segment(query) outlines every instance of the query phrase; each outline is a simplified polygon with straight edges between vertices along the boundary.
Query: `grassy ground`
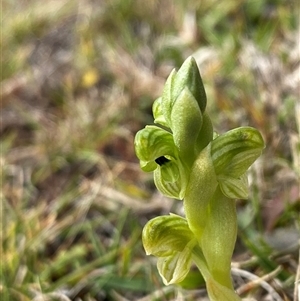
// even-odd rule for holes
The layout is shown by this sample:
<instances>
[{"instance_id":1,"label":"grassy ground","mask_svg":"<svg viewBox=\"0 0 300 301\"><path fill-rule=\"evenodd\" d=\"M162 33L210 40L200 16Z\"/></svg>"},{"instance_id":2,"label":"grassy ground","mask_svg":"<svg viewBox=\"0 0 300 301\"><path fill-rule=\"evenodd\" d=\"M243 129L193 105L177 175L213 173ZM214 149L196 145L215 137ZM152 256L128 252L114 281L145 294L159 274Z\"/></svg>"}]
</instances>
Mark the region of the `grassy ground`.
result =
<instances>
[{"instance_id":1,"label":"grassy ground","mask_svg":"<svg viewBox=\"0 0 300 301\"><path fill-rule=\"evenodd\" d=\"M178 67L188 55L193 55L198 62L208 96L208 110L212 117L215 128L220 132L242 125L254 126L262 132L267 145L263 155L249 172L251 195L248 201L238 201L239 234L233 261L233 276L238 291L242 296L259 300L296 300L299 283L299 239L300 113L299 92L300 53L299 4L293 0L263 1L250 0L232 1L204 0L200 1L84 0L22 1L4 0L2 4L1 73L1 187L1 256L0 299L4 301L51 300L97 301L112 300L206 300L203 282L194 270L184 288L176 286L165 287L157 272L154 258L146 257L141 244L141 230L146 221L154 216L171 212L182 213L181 202L163 198L155 189L151 175L141 172L132 146L135 132L152 121L151 108L153 101L161 92L165 79L173 67Z\"/></svg>"}]
</instances>

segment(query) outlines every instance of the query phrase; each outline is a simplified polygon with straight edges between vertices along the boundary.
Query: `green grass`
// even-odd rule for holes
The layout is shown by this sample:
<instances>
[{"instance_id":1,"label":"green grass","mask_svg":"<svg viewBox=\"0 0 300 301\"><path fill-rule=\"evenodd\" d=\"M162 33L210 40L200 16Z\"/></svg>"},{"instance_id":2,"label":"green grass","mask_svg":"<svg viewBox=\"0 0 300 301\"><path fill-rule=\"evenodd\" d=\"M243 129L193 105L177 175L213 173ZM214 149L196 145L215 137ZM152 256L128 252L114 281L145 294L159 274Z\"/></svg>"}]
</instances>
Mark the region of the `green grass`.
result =
<instances>
[{"instance_id":1,"label":"green grass","mask_svg":"<svg viewBox=\"0 0 300 301\"><path fill-rule=\"evenodd\" d=\"M293 300L297 269L299 265L299 212L300 143L299 68L299 4L295 1L208 1L144 1L121 0L101 1L51 1L41 2L33 0L19 2L6 0L2 2L1 82L1 254L0 299L4 301L51 300L141 300L198 300L205 295L202 277L193 271L182 287L164 287L156 269L154 258L146 257L141 242L142 227L151 217L171 211L181 215L181 203L163 198L156 192L151 175L141 171L134 153L133 140L136 131L152 121L151 108L153 101L161 92L164 81L173 67L178 67L188 55L194 55L199 64L208 97L208 109L216 129L220 132L242 125L254 126L262 132L267 145L263 155L249 172L251 194L247 202L238 201L239 225L239 236L233 261L235 265L252 275L262 277L276 271L274 278L267 281L283 300ZM258 285L242 295L262 300L272 294ZM234 277L238 287L250 280L241 275Z\"/></svg>"}]
</instances>

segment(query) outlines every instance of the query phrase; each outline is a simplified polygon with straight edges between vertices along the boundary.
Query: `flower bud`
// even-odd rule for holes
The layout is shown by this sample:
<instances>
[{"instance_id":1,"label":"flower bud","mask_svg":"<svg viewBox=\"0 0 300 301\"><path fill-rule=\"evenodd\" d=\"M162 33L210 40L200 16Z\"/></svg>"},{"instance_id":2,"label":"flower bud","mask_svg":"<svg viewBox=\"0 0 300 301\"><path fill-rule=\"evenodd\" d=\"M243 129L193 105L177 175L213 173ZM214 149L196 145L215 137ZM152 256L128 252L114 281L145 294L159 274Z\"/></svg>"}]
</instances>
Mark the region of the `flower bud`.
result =
<instances>
[{"instance_id":1,"label":"flower bud","mask_svg":"<svg viewBox=\"0 0 300 301\"><path fill-rule=\"evenodd\" d=\"M174 86L172 91L172 95L175 102L178 96L185 87L189 89L196 100L202 113L204 113L206 106L207 101L206 96L205 90L203 85L201 76L196 62L194 58L190 56L185 61L178 71L174 82Z\"/></svg>"},{"instance_id":2,"label":"flower bud","mask_svg":"<svg viewBox=\"0 0 300 301\"><path fill-rule=\"evenodd\" d=\"M169 76L165 84L162 97L162 112L168 126L173 132L173 128L176 122L171 116L173 108L183 90L188 89L195 100L201 112L201 116L204 112L206 107L206 95L204 87L202 81L200 73L195 60L193 57L188 57L185 61L177 73L174 69ZM194 108L194 104L191 104L191 108ZM200 120L200 128L201 124L202 120Z\"/></svg>"}]
</instances>

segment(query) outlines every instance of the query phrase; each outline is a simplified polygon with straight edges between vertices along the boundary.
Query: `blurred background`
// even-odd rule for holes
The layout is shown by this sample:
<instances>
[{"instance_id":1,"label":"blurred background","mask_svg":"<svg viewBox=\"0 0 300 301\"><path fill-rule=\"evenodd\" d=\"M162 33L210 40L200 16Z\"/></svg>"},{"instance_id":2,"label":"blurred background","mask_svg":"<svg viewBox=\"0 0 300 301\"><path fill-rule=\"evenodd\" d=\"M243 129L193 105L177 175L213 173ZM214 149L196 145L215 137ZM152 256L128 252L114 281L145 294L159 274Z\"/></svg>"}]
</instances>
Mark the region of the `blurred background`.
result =
<instances>
[{"instance_id":1,"label":"blurred background","mask_svg":"<svg viewBox=\"0 0 300 301\"><path fill-rule=\"evenodd\" d=\"M203 278L193 269L182 286L164 286L157 271L155 258L146 256L141 243L141 229L150 218L171 212L182 214L182 202L165 198L156 191L151 174L142 172L134 152L133 141L136 131L153 122L151 107L154 100L161 94L164 83L171 70L179 67L188 56L193 55L199 66L208 98L208 110L216 130L221 133L238 126L252 125L262 132L267 146L260 158L249 171L250 195L247 201L237 200L239 228L238 239L233 259L233 276L237 291L244 297L260 300L296 300L300 276L299 255L300 199L299 181L300 171L300 51L299 2L295 0L203 0L199 1L111 0L26 0L2 0L1 75L1 239L0 299L4 301L51 300L73 301L140 300L207 300Z\"/></svg>"}]
</instances>

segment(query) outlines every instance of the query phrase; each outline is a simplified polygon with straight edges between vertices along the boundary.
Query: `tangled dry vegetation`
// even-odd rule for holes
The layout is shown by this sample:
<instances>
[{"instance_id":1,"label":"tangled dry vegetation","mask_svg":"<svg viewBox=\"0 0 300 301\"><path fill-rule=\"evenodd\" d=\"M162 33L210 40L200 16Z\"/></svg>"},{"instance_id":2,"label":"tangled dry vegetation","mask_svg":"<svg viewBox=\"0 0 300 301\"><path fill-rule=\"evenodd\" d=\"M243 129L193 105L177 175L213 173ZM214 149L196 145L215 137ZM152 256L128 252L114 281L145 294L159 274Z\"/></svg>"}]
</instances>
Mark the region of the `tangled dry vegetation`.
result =
<instances>
[{"instance_id":1,"label":"tangled dry vegetation","mask_svg":"<svg viewBox=\"0 0 300 301\"><path fill-rule=\"evenodd\" d=\"M239 234L231 271L238 291L246 300L299 300L300 272L299 262L300 154L300 49L299 4L295 1L215 1L175 1L109 0L102 1L84 0L78 1L64 0L44 1L29 0L16 3L6 0L3 4L1 95L1 213L2 217L0 295L2 301L53 300L95 301L114 300L206 300L205 287L200 275L194 269L182 287L164 287L157 272L153 258L146 258L141 243L141 229L148 219L156 215L171 212L183 215L181 202L164 198L155 191L151 175L141 172L133 148L133 138L137 130L152 122L151 107L154 100L161 93L164 82L171 69L179 66L187 56L193 55L199 65L210 104L208 108L215 127L221 132L242 125L253 125L263 133L267 146L263 155L249 173L252 194L247 202L238 201Z\"/></svg>"}]
</instances>

